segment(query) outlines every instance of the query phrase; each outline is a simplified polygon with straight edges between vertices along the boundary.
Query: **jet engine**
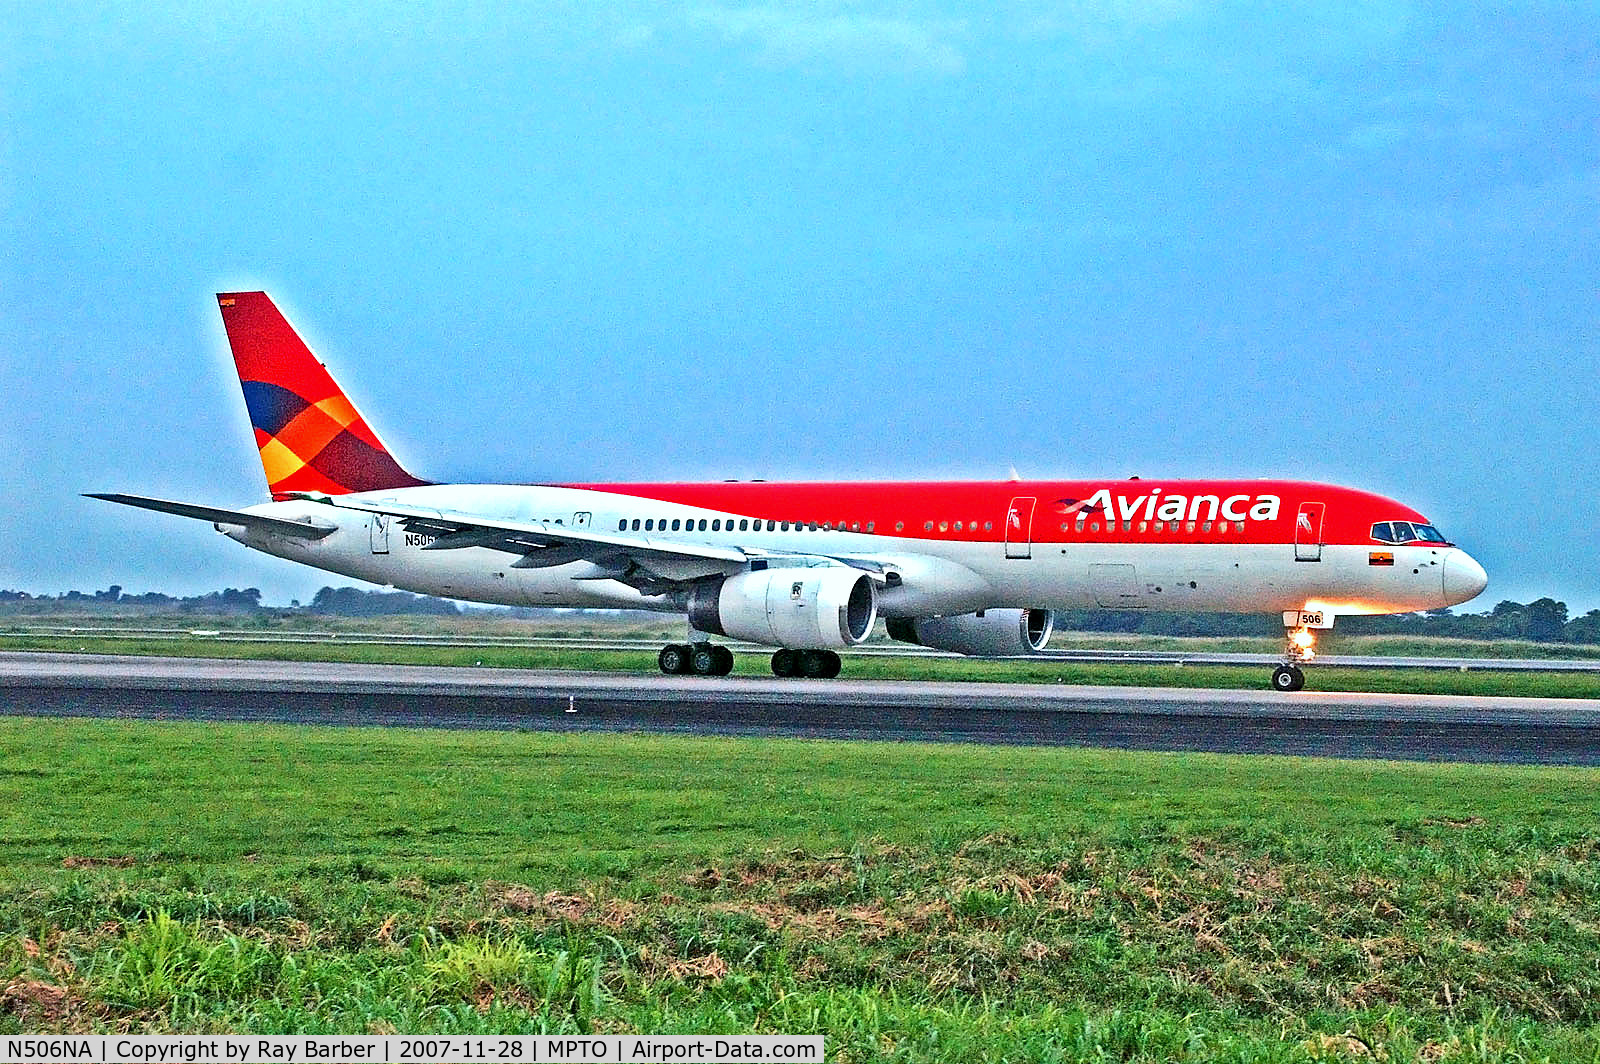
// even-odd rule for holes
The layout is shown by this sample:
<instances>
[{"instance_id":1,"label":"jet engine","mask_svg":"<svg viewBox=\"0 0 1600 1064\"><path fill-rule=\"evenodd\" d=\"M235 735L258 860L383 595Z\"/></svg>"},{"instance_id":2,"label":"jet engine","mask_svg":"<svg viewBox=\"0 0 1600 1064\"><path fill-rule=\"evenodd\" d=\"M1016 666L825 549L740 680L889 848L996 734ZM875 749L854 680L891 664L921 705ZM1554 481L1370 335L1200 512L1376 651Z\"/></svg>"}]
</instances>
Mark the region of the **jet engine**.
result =
<instances>
[{"instance_id":1,"label":"jet engine","mask_svg":"<svg viewBox=\"0 0 1600 1064\"><path fill-rule=\"evenodd\" d=\"M1053 611L1041 609L990 609L973 613L953 616L910 619L887 619L886 624L888 635L898 641L979 657L999 657L1027 655L1044 649L1053 631L1054 617Z\"/></svg>"},{"instance_id":2,"label":"jet engine","mask_svg":"<svg viewBox=\"0 0 1600 1064\"><path fill-rule=\"evenodd\" d=\"M870 577L860 570L843 566L806 568L777 568L745 572L695 583L686 606L691 625L699 631L789 649L833 649L858 645L869 636L877 616L877 591Z\"/></svg>"}]
</instances>

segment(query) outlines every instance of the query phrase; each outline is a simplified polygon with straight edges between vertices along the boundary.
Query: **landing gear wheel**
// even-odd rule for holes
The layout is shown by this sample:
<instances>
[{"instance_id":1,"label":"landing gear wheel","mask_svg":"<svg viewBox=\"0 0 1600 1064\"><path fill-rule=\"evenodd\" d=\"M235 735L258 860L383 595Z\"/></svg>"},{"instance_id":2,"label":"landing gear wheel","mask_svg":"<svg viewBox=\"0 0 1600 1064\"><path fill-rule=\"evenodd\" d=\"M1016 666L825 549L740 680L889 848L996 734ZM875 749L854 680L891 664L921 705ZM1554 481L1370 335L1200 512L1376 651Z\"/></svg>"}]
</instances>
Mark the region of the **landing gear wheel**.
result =
<instances>
[{"instance_id":1,"label":"landing gear wheel","mask_svg":"<svg viewBox=\"0 0 1600 1064\"><path fill-rule=\"evenodd\" d=\"M830 651L822 652L826 660L826 667L821 677L831 679L838 677L842 668L842 660L837 653Z\"/></svg>"},{"instance_id":2,"label":"landing gear wheel","mask_svg":"<svg viewBox=\"0 0 1600 1064\"><path fill-rule=\"evenodd\" d=\"M797 659L797 652L786 649L780 649L772 655L771 668L774 675L781 678L789 678L798 675L799 663Z\"/></svg>"},{"instance_id":3,"label":"landing gear wheel","mask_svg":"<svg viewBox=\"0 0 1600 1064\"><path fill-rule=\"evenodd\" d=\"M721 676L729 675L733 671L735 661L733 653L725 647L720 645L713 648L718 658L718 664L714 675Z\"/></svg>"},{"instance_id":4,"label":"landing gear wheel","mask_svg":"<svg viewBox=\"0 0 1600 1064\"><path fill-rule=\"evenodd\" d=\"M720 675L719 668L722 663L722 655L718 652L721 648L708 643L699 643L691 646L690 665L695 675L702 676Z\"/></svg>"},{"instance_id":5,"label":"landing gear wheel","mask_svg":"<svg viewBox=\"0 0 1600 1064\"><path fill-rule=\"evenodd\" d=\"M1274 669L1272 676L1272 685L1275 690L1286 692L1300 691L1303 687L1305 680L1303 670L1296 666L1290 665L1281 665Z\"/></svg>"},{"instance_id":6,"label":"landing gear wheel","mask_svg":"<svg viewBox=\"0 0 1600 1064\"><path fill-rule=\"evenodd\" d=\"M812 650L800 651L800 673L805 677L811 679L826 678L828 674L829 662L829 652Z\"/></svg>"},{"instance_id":7,"label":"landing gear wheel","mask_svg":"<svg viewBox=\"0 0 1600 1064\"><path fill-rule=\"evenodd\" d=\"M691 650L687 645L670 644L662 648L658 655L658 665L662 673L670 675L681 675L687 673L691 666L690 658Z\"/></svg>"}]
</instances>

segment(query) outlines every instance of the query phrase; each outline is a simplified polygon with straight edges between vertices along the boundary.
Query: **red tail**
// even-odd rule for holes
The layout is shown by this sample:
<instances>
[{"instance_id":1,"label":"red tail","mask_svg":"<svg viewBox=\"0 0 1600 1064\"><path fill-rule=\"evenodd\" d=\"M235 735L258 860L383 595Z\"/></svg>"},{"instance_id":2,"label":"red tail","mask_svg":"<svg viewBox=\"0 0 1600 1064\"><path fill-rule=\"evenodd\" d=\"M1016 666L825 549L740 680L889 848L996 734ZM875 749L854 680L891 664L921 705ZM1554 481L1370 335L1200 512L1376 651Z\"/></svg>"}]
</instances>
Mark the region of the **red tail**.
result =
<instances>
[{"instance_id":1,"label":"red tail","mask_svg":"<svg viewBox=\"0 0 1600 1064\"><path fill-rule=\"evenodd\" d=\"M217 298L254 430L270 492L276 500L296 492L348 493L425 484L401 467L264 292L219 293Z\"/></svg>"}]
</instances>

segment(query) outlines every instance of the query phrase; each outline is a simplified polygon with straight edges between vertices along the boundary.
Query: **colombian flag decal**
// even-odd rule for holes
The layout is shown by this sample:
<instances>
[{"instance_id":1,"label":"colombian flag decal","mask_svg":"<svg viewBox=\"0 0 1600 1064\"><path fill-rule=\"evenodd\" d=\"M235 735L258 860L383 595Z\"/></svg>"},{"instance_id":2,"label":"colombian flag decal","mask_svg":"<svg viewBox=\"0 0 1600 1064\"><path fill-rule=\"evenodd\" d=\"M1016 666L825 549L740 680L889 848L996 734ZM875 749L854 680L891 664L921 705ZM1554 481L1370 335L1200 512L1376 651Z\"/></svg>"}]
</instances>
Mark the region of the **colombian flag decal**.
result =
<instances>
[{"instance_id":1,"label":"colombian flag decal","mask_svg":"<svg viewBox=\"0 0 1600 1064\"><path fill-rule=\"evenodd\" d=\"M1394 566L1394 557L1392 552L1369 552L1369 565L1374 566Z\"/></svg>"}]
</instances>

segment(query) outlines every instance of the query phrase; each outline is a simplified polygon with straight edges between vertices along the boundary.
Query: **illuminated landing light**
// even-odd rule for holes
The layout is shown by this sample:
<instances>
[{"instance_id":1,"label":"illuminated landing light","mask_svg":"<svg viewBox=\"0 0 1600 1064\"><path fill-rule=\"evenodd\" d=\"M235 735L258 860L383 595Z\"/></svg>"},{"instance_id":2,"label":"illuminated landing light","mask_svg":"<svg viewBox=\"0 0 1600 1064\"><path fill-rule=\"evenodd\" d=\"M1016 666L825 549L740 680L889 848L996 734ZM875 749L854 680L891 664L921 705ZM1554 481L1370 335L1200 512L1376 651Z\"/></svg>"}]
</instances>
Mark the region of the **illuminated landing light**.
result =
<instances>
[{"instance_id":1,"label":"illuminated landing light","mask_svg":"<svg viewBox=\"0 0 1600 1064\"><path fill-rule=\"evenodd\" d=\"M1289 637L1289 642L1294 656L1301 660L1310 660L1315 657L1315 647L1316 636L1310 629L1302 627L1294 630Z\"/></svg>"}]
</instances>

